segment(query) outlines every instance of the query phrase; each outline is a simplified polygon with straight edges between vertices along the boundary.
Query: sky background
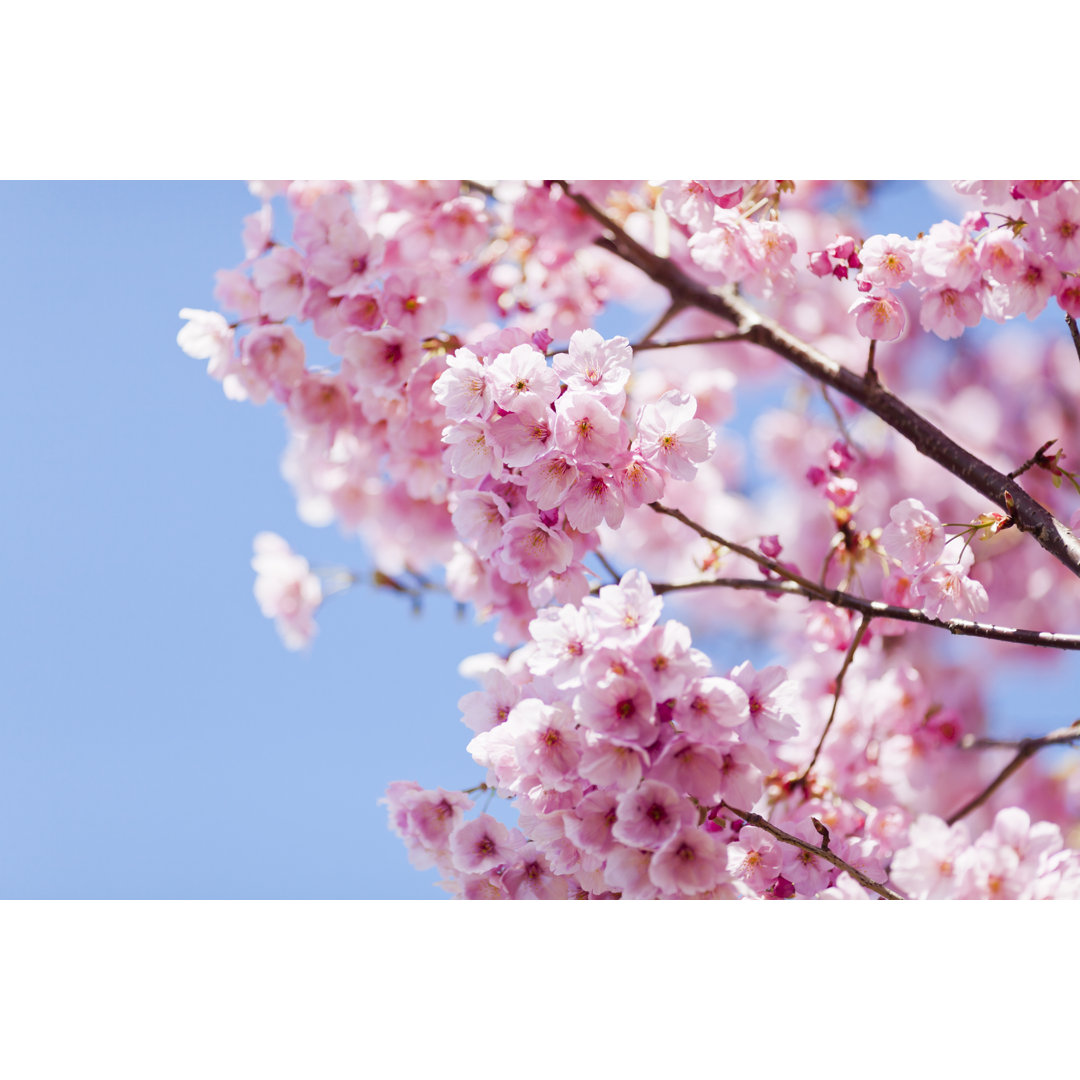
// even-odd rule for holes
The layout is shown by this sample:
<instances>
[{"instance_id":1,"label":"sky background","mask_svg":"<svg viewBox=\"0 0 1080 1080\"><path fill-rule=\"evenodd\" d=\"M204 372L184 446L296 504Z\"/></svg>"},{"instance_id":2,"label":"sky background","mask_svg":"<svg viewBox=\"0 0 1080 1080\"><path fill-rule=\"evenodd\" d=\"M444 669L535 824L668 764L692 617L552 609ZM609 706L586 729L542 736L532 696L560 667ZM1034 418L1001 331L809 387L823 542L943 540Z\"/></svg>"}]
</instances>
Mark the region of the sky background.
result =
<instances>
[{"instance_id":1,"label":"sky background","mask_svg":"<svg viewBox=\"0 0 1080 1080\"><path fill-rule=\"evenodd\" d=\"M413 871L377 800L392 779L415 779L425 786L471 787L484 777L464 750L471 733L460 723L457 699L476 686L456 674L461 658L491 648L490 632L436 599L419 619L395 596L360 587L329 601L318 613L320 631L310 653L288 653L252 598L251 542L259 530L277 531L314 564L365 566L360 547L331 529L303 526L277 464L287 441L279 409L233 403L175 343L181 307L213 309L213 273L242 261L241 219L259 207L243 183L8 182L0 184L0 297L7 385L0 399L3 519L0 547L5 614L0 632L0 898L438 899L437 871ZM905 184L890 191L879 228L912 234L944 215ZM1072 699L1068 671L1043 683L1042 704ZM999 717L1023 725L1022 696L1010 690L998 700Z\"/></svg>"}]
</instances>

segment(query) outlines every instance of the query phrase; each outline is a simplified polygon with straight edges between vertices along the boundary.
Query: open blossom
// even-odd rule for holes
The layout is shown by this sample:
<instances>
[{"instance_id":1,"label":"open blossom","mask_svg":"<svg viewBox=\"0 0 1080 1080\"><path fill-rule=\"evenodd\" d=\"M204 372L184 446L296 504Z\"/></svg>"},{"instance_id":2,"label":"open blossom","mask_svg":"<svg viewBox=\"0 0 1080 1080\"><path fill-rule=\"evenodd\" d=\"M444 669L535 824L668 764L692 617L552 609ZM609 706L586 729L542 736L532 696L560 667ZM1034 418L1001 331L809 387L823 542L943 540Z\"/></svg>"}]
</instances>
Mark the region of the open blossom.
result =
<instances>
[{"instance_id":1,"label":"open blossom","mask_svg":"<svg viewBox=\"0 0 1080 1080\"><path fill-rule=\"evenodd\" d=\"M177 334L177 343L189 357L209 361L207 371L212 378L221 380L233 364L233 346L234 332L221 313L185 308L179 312L179 317L188 321Z\"/></svg>"},{"instance_id":2,"label":"open blossom","mask_svg":"<svg viewBox=\"0 0 1080 1080\"><path fill-rule=\"evenodd\" d=\"M863 264L859 278L881 288L894 289L911 279L914 268L915 243L899 234L873 235L861 246L859 256Z\"/></svg>"},{"instance_id":3,"label":"open blossom","mask_svg":"<svg viewBox=\"0 0 1080 1080\"><path fill-rule=\"evenodd\" d=\"M565 381L569 390L585 390L596 394L611 411L620 413L624 396L623 391L629 377L633 353L626 338L620 336L605 341L596 330L578 330L571 336L567 352L553 356L552 365L555 373Z\"/></svg>"},{"instance_id":4,"label":"open blossom","mask_svg":"<svg viewBox=\"0 0 1080 1080\"><path fill-rule=\"evenodd\" d=\"M252 269L252 278L260 293L260 311L271 319L280 320L298 315L304 295L303 257L294 248L279 246L272 249L266 256L255 263Z\"/></svg>"},{"instance_id":5,"label":"open blossom","mask_svg":"<svg viewBox=\"0 0 1080 1080\"><path fill-rule=\"evenodd\" d=\"M777 843L770 834L757 827L747 825L740 829L737 842L727 845L727 872L737 880L744 881L750 888L759 893L765 893L772 885L781 872L781 859Z\"/></svg>"},{"instance_id":6,"label":"open blossom","mask_svg":"<svg viewBox=\"0 0 1080 1080\"><path fill-rule=\"evenodd\" d=\"M665 893L694 895L708 891L729 880L727 869L727 848L710 834L698 828L684 827L656 852L649 865L650 880Z\"/></svg>"},{"instance_id":7,"label":"open blossom","mask_svg":"<svg viewBox=\"0 0 1080 1080\"><path fill-rule=\"evenodd\" d=\"M696 476L697 466L708 460L716 450L716 435L703 420L695 419L698 404L692 395L673 390L664 394L658 402L642 407L638 419L638 447L642 457L662 471L682 480L692 480Z\"/></svg>"},{"instance_id":8,"label":"open blossom","mask_svg":"<svg viewBox=\"0 0 1080 1080\"><path fill-rule=\"evenodd\" d=\"M953 615L968 618L987 610L989 601L984 585L968 576L974 560L970 547L965 547L956 562L936 563L923 572L917 580L917 588L924 598L924 609L931 615L948 617Z\"/></svg>"},{"instance_id":9,"label":"open blossom","mask_svg":"<svg viewBox=\"0 0 1080 1080\"><path fill-rule=\"evenodd\" d=\"M900 301L887 292L877 291L859 298L848 311L856 316L856 327L863 336L874 340L893 341L900 337L906 324L906 318L903 306Z\"/></svg>"},{"instance_id":10,"label":"open blossom","mask_svg":"<svg viewBox=\"0 0 1080 1080\"><path fill-rule=\"evenodd\" d=\"M557 448L579 464L607 462L626 446L624 441L620 446L621 422L598 398L584 391L568 391L560 397L556 405L555 440Z\"/></svg>"},{"instance_id":11,"label":"open blossom","mask_svg":"<svg viewBox=\"0 0 1080 1080\"><path fill-rule=\"evenodd\" d=\"M559 394L559 379L547 364L542 354L530 345L518 345L508 353L499 354L487 366L487 374L491 384L493 397L499 407L508 411L516 411L527 405L545 407L551 404Z\"/></svg>"},{"instance_id":12,"label":"open blossom","mask_svg":"<svg viewBox=\"0 0 1080 1080\"><path fill-rule=\"evenodd\" d=\"M434 383L432 388L435 399L446 408L447 418L454 421L468 419L486 414L492 401L492 390L485 367L474 353L463 347L447 358L447 368Z\"/></svg>"},{"instance_id":13,"label":"open blossom","mask_svg":"<svg viewBox=\"0 0 1080 1080\"><path fill-rule=\"evenodd\" d=\"M900 563L904 569L911 572L918 571L936 561L944 549L946 539L944 530L938 518L917 499L909 498L895 505L890 511L891 523L884 528L881 535L881 543L886 552Z\"/></svg>"},{"instance_id":14,"label":"open blossom","mask_svg":"<svg viewBox=\"0 0 1080 1080\"><path fill-rule=\"evenodd\" d=\"M618 841L631 847L652 850L659 848L685 826L693 825L696 814L692 805L667 784L653 780L644 781L634 790L626 793L619 799L616 810L616 820L612 828L612 835Z\"/></svg>"},{"instance_id":15,"label":"open blossom","mask_svg":"<svg viewBox=\"0 0 1080 1080\"><path fill-rule=\"evenodd\" d=\"M451 837L449 846L456 868L467 873L480 874L512 859L514 853L508 828L487 814L482 814L477 818L460 826Z\"/></svg>"},{"instance_id":16,"label":"open blossom","mask_svg":"<svg viewBox=\"0 0 1080 1080\"><path fill-rule=\"evenodd\" d=\"M757 269L762 254L746 221L736 211L716 208L711 226L706 231L696 232L690 237L689 248L692 259L705 271L719 274L725 282L738 281Z\"/></svg>"},{"instance_id":17,"label":"open blossom","mask_svg":"<svg viewBox=\"0 0 1080 1080\"><path fill-rule=\"evenodd\" d=\"M941 222L931 227L927 236L923 238L918 252L921 269L925 275L939 284L961 292L976 284L980 277L981 269L976 254L976 244L961 226L951 222Z\"/></svg>"},{"instance_id":18,"label":"open blossom","mask_svg":"<svg viewBox=\"0 0 1080 1080\"><path fill-rule=\"evenodd\" d=\"M929 291L924 294L920 316L920 323L924 330L931 331L944 340L960 337L965 327L975 327L982 318L983 310L980 298L972 291L960 291L952 286Z\"/></svg>"},{"instance_id":19,"label":"open blossom","mask_svg":"<svg viewBox=\"0 0 1080 1080\"><path fill-rule=\"evenodd\" d=\"M686 225L695 233L709 229L713 222L716 208L730 209L738 205L742 197L743 186L733 181L667 181L663 185L659 201L661 208L675 220Z\"/></svg>"},{"instance_id":20,"label":"open blossom","mask_svg":"<svg viewBox=\"0 0 1080 1080\"><path fill-rule=\"evenodd\" d=\"M1052 259L1057 268L1062 271L1080 270L1080 187L1073 183L1068 183L1049 196L1038 200L1035 204L1034 224L1037 228L1031 241L1036 250Z\"/></svg>"},{"instance_id":21,"label":"open blossom","mask_svg":"<svg viewBox=\"0 0 1080 1080\"><path fill-rule=\"evenodd\" d=\"M255 537L252 564L257 576L254 587L255 596L264 616L274 619L279 633L286 647L295 650L307 646L316 632L314 614L322 602L323 593L320 581L311 571L307 560L294 553L286 541L275 533L263 532Z\"/></svg>"}]
</instances>

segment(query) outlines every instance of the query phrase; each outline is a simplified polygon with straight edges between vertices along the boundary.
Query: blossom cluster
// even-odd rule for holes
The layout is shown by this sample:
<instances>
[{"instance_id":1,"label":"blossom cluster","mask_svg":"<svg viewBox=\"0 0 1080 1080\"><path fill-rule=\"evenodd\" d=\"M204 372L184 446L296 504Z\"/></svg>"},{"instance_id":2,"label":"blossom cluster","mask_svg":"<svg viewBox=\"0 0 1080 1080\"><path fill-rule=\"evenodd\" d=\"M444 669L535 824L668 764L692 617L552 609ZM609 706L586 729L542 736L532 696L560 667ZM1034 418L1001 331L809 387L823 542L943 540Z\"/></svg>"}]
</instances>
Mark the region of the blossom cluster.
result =
<instances>
[{"instance_id":1,"label":"blossom cluster","mask_svg":"<svg viewBox=\"0 0 1080 1080\"><path fill-rule=\"evenodd\" d=\"M662 605L641 571L631 571L578 604L546 608L531 622L531 641L504 663L491 658L480 673L484 688L462 698L463 721L476 733L468 750L487 771L487 785L517 803L521 836L512 835L486 815L466 824L460 817L434 838L407 808L418 800L425 808L434 796L396 787L389 792L392 824L423 865L437 864L448 876L447 887L460 894L510 898L520 895L647 898L739 895L727 865L733 815L722 810L722 800L753 806L762 795L773 746L795 734L796 726L787 709L783 671L774 667L758 673L746 662L724 675L716 674L707 656L692 646L689 628L673 619L660 623Z\"/></svg>"},{"instance_id":2,"label":"blossom cluster","mask_svg":"<svg viewBox=\"0 0 1080 1080\"><path fill-rule=\"evenodd\" d=\"M886 593L890 603L906 607L915 606L914 601L921 600L921 608L936 617L969 617L986 610L989 602L985 587L970 576L975 554L962 533L947 538L941 521L917 499L905 499L890 510L891 521L881 533L881 546L900 568L900 573L887 579Z\"/></svg>"},{"instance_id":3,"label":"blossom cluster","mask_svg":"<svg viewBox=\"0 0 1080 1080\"><path fill-rule=\"evenodd\" d=\"M533 342L516 342L523 334L506 331L496 336L508 351L480 356L468 348L456 351L431 389L450 422L443 430L448 471L455 479L449 507L460 542L448 568L448 586L459 598L525 621L548 602L580 601L589 589L583 557L595 543L595 531L602 523L618 529L627 510L661 498L668 476L690 481L716 448L715 434L696 414L694 396L673 390L639 409L633 434L624 417L632 351L626 338L605 339L590 329L571 336L568 352L555 355L551 367Z\"/></svg>"},{"instance_id":4,"label":"blossom cluster","mask_svg":"<svg viewBox=\"0 0 1080 1080\"><path fill-rule=\"evenodd\" d=\"M939 649L941 630L860 615L783 589L785 573L944 618L987 615L1001 626L1068 626L1073 612L1064 569L961 482L849 403L798 385L782 400L770 385L783 362L720 317L682 306L598 239L597 208L640 249L723 294L741 293L780 330L861 371L870 337L882 381L904 401L1022 486L1063 521L1079 518L1059 462L1080 441L1080 373L1070 341L1017 338L976 345L923 384L925 339L909 333L905 303L914 297L921 327L947 341L981 320L1034 316L1051 300L1075 315L1080 261L1076 181L958 184L975 208L958 223L939 222L917 237L863 234L854 218L820 209L821 184L739 181L418 183L260 182L251 186L264 205L244 222L244 262L219 273L216 296L230 316L185 308L178 341L235 400L279 404L291 437L282 463L304 521L362 535L382 576L424 574L483 618L497 618L496 639L513 651L466 662L483 687L460 702L487 788L517 809L516 829L476 810L469 794L396 781L387 792L391 823L418 867L437 867L450 893L467 898L867 898L872 892L820 854L824 828L830 852L870 880L909 896L1072 896L1080 876L1062 830L1076 816L1077 782L1030 768L952 827L945 820L995 778L994 760L965 746L987 726L989 683ZM326 580L280 538L262 533L255 542L256 600L292 650L310 643ZM692 644L691 627L757 637L784 665L717 664ZM611 300L640 310L651 330L638 343L596 329ZM661 599L649 582L674 582L681 621L661 621ZM595 584L599 566L637 567L611 586ZM726 422L764 387L759 416ZM757 814L803 847L738 816ZM311 362L313 336L330 359ZM682 520L653 511L661 498Z\"/></svg>"},{"instance_id":5,"label":"blossom cluster","mask_svg":"<svg viewBox=\"0 0 1080 1080\"><path fill-rule=\"evenodd\" d=\"M981 196L984 209L970 212L961 223L939 222L915 240L896 234L870 236L858 250L858 288L864 294L850 307L862 336L888 342L897 339L905 328L906 314L894 291L908 283L918 291L920 327L946 340L957 337L986 318L1000 323L1022 314L1031 319L1038 315L1053 297L1062 311L1076 318L1080 310L1080 187L1074 182L1017 181L1010 184L957 185L964 191ZM810 268L821 275L826 252L811 253ZM1002 221L992 227L988 216Z\"/></svg>"}]
</instances>

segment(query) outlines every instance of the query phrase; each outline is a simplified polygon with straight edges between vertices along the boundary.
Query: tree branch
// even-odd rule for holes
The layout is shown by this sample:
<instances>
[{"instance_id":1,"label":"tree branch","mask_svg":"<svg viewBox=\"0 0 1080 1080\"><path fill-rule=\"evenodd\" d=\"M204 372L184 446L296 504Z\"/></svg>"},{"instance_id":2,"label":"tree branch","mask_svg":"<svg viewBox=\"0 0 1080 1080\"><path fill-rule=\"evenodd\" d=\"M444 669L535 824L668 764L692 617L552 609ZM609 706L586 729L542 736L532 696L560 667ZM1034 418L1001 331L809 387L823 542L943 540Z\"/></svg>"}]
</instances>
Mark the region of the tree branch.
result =
<instances>
[{"instance_id":1,"label":"tree branch","mask_svg":"<svg viewBox=\"0 0 1080 1080\"><path fill-rule=\"evenodd\" d=\"M945 820L951 826L987 801L996 790L1031 757L1044 747L1048 746L1074 742L1080 738L1080 718L1068 727L1058 729L1042 737L1023 739L1014 743L989 740L972 739L965 744L969 747L984 746L1017 747L1016 754L985 788Z\"/></svg>"},{"instance_id":2,"label":"tree branch","mask_svg":"<svg viewBox=\"0 0 1080 1080\"><path fill-rule=\"evenodd\" d=\"M1006 627L960 619L946 620L931 616L917 609L896 607L881 602L868 600L840 590L832 590L815 586L811 590L794 581L770 581L766 579L738 578L717 578L686 583L654 583L652 587L655 594L717 587L777 594L797 595L875 617L886 618L943 629L956 636L970 636L1038 647L1053 648L1069 651L1080 651L1080 636Z\"/></svg>"},{"instance_id":3,"label":"tree branch","mask_svg":"<svg viewBox=\"0 0 1080 1080\"><path fill-rule=\"evenodd\" d=\"M594 241L638 268L668 291L673 301L713 314L733 324L747 340L778 354L805 373L844 394L878 416L910 442L921 454L936 462L974 490L1012 514L1019 530L1026 532L1073 573L1080 577L1080 543L1070 530L1015 482L959 445L878 382L856 374L784 329L779 323L760 314L731 288L711 289L694 280L671 261L651 253L586 198L571 191L567 181L555 181L575 204L604 227L607 234Z\"/></svg>"},{"instance_id":4,"label":"tree branch","mask_svg":"<svg viewBox=\"0 0 1080 1080\"><path fill-rule=\"evenodd\" d=\"M746 824L762 829L780 841L822 858L838 868L847 872L860 884L886 899L898 900L905 899L884 884L876 882L829 850L824 846L816 846L788 833L774 825L760 815L737 808L722 800L721 805L743 820Z\"/></svg>"},{"instance_id":5,"label":"tree branch","mask_svg":"<svg viewBox=\"0 0 1080 1080\"><path fill-rule=\"evenodd\" d=\"M746 340L745 334L737 333L707 335L691 338L657 342L650 341L647 336L639 342L631 345L632 350L636 352L650 350L674 348L693 345L704 345Z\"/></svg>"}]
</instances>

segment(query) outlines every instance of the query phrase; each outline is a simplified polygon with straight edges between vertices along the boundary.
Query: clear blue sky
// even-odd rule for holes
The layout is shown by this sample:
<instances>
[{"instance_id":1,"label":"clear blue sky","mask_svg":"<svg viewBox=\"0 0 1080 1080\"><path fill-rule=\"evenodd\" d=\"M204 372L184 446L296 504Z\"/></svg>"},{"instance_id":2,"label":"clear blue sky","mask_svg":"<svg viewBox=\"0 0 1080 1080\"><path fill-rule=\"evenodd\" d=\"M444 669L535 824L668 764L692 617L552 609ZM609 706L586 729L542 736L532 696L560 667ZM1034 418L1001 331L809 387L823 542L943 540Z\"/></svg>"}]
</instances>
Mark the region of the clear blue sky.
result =
<instances>
[{"instance_id":1,"label":"clear blue sky","mask_svg":"<svg viewBox=\"0 0 1080 1080\"><path fill-rule=\"evenodd\" d=\"M0 543L5 613L0 630L0 898L439 898L435 872L414 872L376 802L391 779L415 779L426 786L469 787L483 777L464 750L471 733L460 723L456 700L475 686L456 675L462 657L491 647L489 632L436 602L418 619L397 598L361 588L329 602L319 614L320 633L310 654L287 653L252 598L251 540L262 529L279 532L314 563L365 565L359 545L301 523L277 463L287 440L278 408L233 403L175 344L180 307L213 308L213 272L242 260L241 218L258 207L243 183L0 183L0 312L8 383L0 399L4 522ZM922 218L893 220L891 231L926 227Z\"/></svg>"},{"instance_id":2,"label":"clear blue sky","mask_svg":"<svg viewBox=\"0 0 1080 1080\"><path fill-rule=\"evenodd\" d=\"M251 543L255 532L276 530L315 563L364 565L359 545L301 523L277 464L287 438L278 408L233 403L175 343L181 306L213 308L213 272L242 260L241 219L259 206L242 183L0 183L0 298L7 384L0 400L4 525L0 539L6 615L0 623L0 896L26 898L355 898L439 897L434 872L414 872L376 801L394 778L466 788L483 777L463 749L470 734L458 719L457 698L474 687L456 674L462 656L490 648L490 634L436 603L419 620L396 598L362 588L331 600L319 614L321 631L310 655L288 653L252 598Z\"/></svg>"}]
</instances>

